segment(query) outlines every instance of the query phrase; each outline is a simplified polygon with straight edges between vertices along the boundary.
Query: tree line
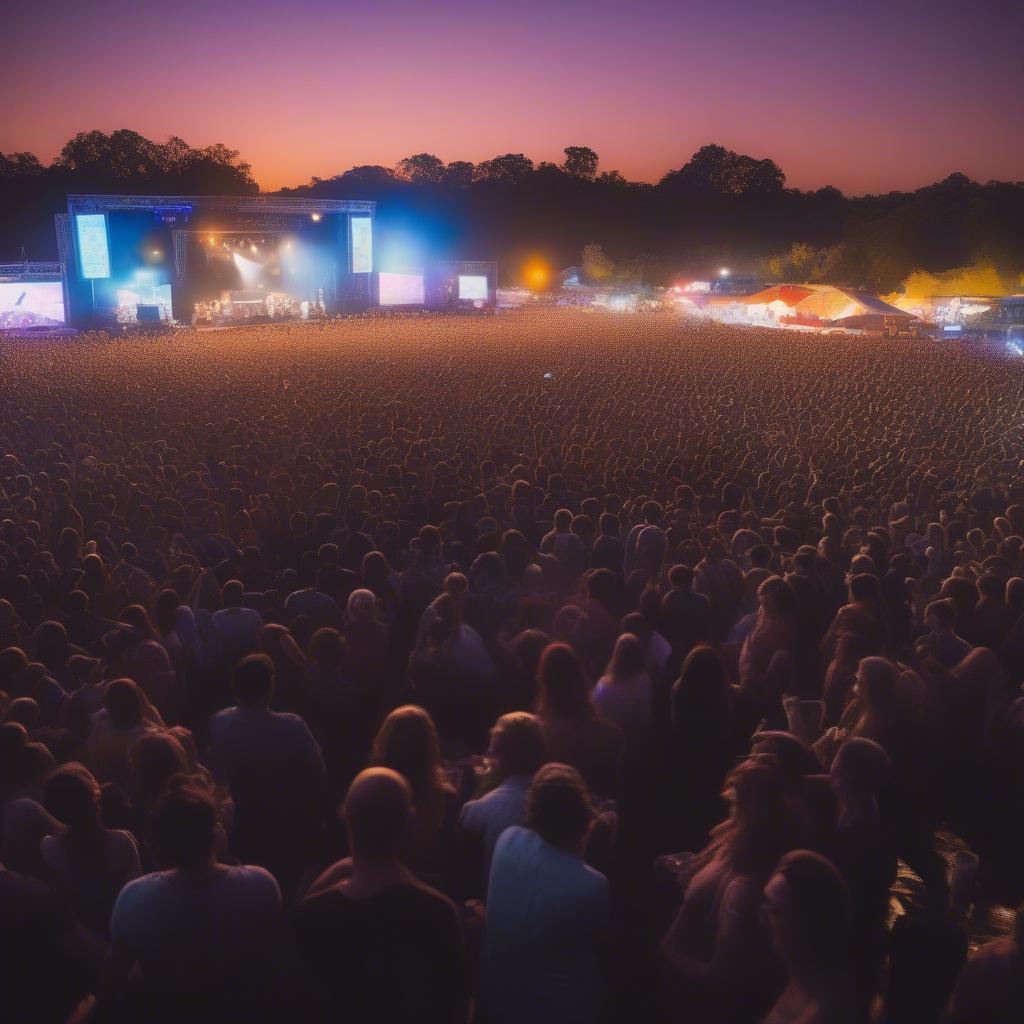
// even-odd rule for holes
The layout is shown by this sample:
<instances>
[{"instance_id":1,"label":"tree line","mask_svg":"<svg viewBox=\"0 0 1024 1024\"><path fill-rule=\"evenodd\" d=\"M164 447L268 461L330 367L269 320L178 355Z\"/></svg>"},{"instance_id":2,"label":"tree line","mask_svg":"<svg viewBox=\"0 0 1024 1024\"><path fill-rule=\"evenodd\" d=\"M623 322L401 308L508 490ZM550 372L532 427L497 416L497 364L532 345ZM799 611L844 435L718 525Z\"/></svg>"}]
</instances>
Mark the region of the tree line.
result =
<instances>
[{"instance_id":1,"label":"tree line","mask_svg":"<svg viewBox=\"0 0 1024 1024\"><path fill-rule=\"evenodd\" d=\"M378 201L378 231L405 230L424 234L430 250L444 256L498 260L502 281L514 282L528 259L543 259L556 268L580 262L583 247L594 243L633 279L662 285L682 276L704 276L720 265L782 279L822 281L889 292L916 270L934 273L981 262L1014 280L1024 266L1024 182L977 182L960 173L915 191L849 197L830 185L812 191L787 187L784 171L775 163L708 144L656 183L630 181L615 169L603 169L597 152L586 146L566 146L562 163L536 162L522 153L507 153L475 164L459 160L447 163L429 152L410 155L394 166L362 165L279 192L283 195ZM250 168L237 151L222 145L194 149L177 136L159 144L131 130L76 134L47 167L30 153L0 154L0 258L17 258L23 246L30 258L56 258L52 215L65 207L67 193L95 192L251 195L260 191Z\"/></svg>"}]
</instances>

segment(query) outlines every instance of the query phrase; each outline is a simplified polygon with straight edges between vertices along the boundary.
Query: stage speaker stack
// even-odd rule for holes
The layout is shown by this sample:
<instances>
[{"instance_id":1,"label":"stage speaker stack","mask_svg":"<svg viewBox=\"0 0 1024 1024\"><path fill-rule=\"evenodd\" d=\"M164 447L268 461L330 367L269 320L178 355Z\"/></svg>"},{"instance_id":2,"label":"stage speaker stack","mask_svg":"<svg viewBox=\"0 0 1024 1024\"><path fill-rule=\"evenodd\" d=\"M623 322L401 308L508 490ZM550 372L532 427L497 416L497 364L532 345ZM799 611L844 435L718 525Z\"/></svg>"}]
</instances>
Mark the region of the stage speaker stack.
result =
<instances>
[{"instance_id":1,"label":"stage speaker stack","mask_svg":"<svg viewBox=\"0 0 1024 1024\"><path fill-rule=\"evenodd\" d=\"M136 304L137 323L160 323L160 307L156 304Z\"/></svg>"}]
</instances>

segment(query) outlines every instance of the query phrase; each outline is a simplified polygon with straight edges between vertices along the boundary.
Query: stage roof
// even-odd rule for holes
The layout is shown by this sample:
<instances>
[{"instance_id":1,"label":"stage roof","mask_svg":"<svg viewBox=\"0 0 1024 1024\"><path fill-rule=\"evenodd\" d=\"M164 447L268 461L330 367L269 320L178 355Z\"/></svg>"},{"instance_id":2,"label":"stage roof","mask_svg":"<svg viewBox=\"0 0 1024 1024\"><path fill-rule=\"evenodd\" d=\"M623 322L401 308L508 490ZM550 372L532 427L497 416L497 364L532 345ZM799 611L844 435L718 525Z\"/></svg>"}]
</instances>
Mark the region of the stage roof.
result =
<instances>
[{"instance_id":1,"label":"stage roof","mask_svg":"<svg viewBox=\"0 0 1024 1024\"><path fill-rule=\"evenodd\" d=\"M241 196L180 196L77 194L67 196L69 213L73 215L79 213L136 210L167 210L220 209L254 214L337 213L354 213L373 214L377 204L373 201L317 199L305 197L283 197L271 195Z\"/></svg>"}]
</instances>

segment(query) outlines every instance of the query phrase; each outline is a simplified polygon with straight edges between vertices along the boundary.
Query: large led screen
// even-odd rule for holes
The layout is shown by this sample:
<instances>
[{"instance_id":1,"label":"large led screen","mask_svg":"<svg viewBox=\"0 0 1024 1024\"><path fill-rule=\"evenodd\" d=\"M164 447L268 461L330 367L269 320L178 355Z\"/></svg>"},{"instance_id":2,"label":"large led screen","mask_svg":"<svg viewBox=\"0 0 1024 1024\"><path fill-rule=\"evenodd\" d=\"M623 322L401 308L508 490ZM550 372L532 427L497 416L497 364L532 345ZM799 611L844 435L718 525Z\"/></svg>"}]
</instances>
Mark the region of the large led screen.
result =
<instances>
[{"instance_id":1,"label":"large led screen","mask_svg":"<svg viewBox=\"0 0 1024 1024\"><path fill-rule=\"evenodd\" d=\"M412 305L424 305L424 278L422 274L397 273L381 272L379 276L379 301L381 306Z\"/></svg>"},{"instance_id":2,"label":"large led screen","mask_svg":"<svg viewBox=\"0 0 1024 1024\"><path fill-rule=\"evenodd\" d=\"M372 220L368 217L351 217L352 273L369 273L372 269Z\"/></svg>"},{"instance_id":3,"label":"large led screen","mask_svg":"<svg viewBox=\"0 0 1024 1024\"><path fill-rule=\"evenodd\" d=\"M44 282L0 282L0 329L22 328L40 326L62 326L65 321L64 298L62 283L58 281Z\"/></svg>"},{"instance_id":4,"label":"large led screen","mask_svg":"<svg viewBox=\"0 0 1024 1024\"><path fill-rule=\"evenodd\" d=\"M111 271L106 216L102 214L77 214L76 223L81 270L83 279L100 279L109 278Z\"/></svg>"},{"instance_id":5,"label":"large led screen","mask_svg":"<svg viewBox=\"0 0 1024 1024\"><path fill-rule=\"evenodd\" d=\"M460 300L487 300L488 292L487 277L482 275L458 275L458 296Z\"/></svg>"}]
</instances>

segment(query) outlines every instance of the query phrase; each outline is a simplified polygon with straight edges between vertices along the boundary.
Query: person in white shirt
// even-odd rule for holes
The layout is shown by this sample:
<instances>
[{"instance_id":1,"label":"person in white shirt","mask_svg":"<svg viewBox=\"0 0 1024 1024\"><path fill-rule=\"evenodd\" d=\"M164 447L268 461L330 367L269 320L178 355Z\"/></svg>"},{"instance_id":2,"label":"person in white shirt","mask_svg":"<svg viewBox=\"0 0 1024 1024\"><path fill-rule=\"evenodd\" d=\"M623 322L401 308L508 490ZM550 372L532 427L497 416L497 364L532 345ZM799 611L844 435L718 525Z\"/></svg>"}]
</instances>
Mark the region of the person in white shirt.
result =
<instances>
[{"instance_id":1,"label":"person in white shirt","mask_svg":"<svg viewBox=\"0 0 1024 1024\"><path fill-rule=\"evenodd\" d=\"M494 848L502 833L509 827L524 824L526 796L534 774L546 760L543 728L536 716L525 712L513 712L500 717L491 731L488 755L491 776L499 784L479 799L469 801L462 807L459 823L460 834L479 846L483 872L483 891L486 891Z\"/></svg>"},{"instance_id":2,"label":"person in white shirt","mask_svg":"<svg viewBox=\"0 0 1024 1024\"><path fill-rule=\"evenodd\" d=\"M602 1000L601 966L609 929L609 894L607 878L584 863L579 852L595 816L587 790L579 773L570 766L551 763L538 770L527 796L526 827L508 827L499 839L494 852L487 897L487 914L482 959L481 1000L493 1024L584 1024L598 1019Z\"/></svg>"}]
</instances>

